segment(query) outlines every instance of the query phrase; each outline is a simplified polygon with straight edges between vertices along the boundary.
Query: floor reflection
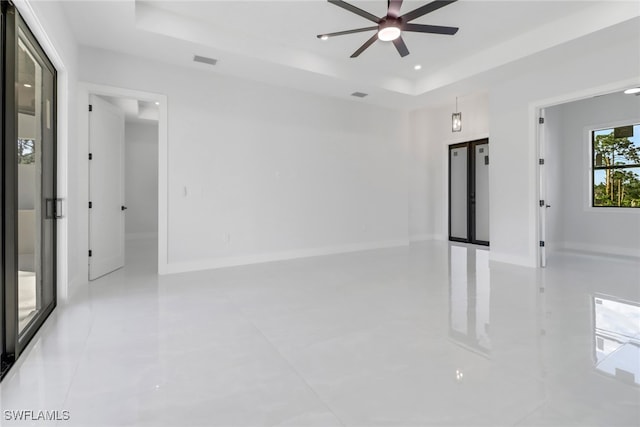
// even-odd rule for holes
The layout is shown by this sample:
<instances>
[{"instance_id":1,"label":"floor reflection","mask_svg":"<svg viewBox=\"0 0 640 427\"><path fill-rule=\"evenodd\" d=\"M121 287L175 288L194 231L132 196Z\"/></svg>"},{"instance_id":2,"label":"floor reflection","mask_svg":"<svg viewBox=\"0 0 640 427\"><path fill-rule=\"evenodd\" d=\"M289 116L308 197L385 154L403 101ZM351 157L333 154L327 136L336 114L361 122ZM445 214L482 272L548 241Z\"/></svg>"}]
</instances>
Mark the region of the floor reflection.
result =
<instances>
[{"instance_id":1,"label":"floor reflection","mask_svg":"<svg viewBox=\"0 0 640 427\"><path fill-rule=\"evenodd\" d=\"M450 285L449 336L458 344L488 356L491 351L491 343L489 331L490 319L490 297L491 289L488 250L463 246L449 245L449 279Z\"/></svg>"},{"instance_id":2,"label":"floor reflection","mask_svg":"<svg viewBox=\"0 0 640 427\"><path fill-rule=\"evenodd\" d=\"M600 295L594 295L593 300L594 338L594 358L597 371L614 377L624 382L640 385L640 303L620 300L610 296Z\"/></svg>"}]
</instances>

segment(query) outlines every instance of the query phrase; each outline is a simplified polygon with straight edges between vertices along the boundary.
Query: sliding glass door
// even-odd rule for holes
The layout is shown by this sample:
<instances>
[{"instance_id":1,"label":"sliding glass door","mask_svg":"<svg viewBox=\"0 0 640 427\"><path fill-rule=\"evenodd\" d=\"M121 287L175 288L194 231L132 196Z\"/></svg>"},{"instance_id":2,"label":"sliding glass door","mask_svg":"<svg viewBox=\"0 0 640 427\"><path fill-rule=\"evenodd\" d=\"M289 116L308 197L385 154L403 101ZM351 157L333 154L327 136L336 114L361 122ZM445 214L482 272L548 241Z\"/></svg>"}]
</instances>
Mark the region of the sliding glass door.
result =
<instances>
[{"instance_id":1,"label":"sliding glass door","mask_svg":"<svg viewBox=\"0 0 640 427\"><path fill-rule=\"evenodd\" d=\"M56 229L56 163L55 100L56 76L55 69L25 24L12 6L3 1L3 60L5 64L2 85L4 95L3 116L4 121L2 174L4 191L3 210L3 314L2 318L3 338L3 362L6 367L22 352L35 333L55 306L56 300L55 265Z\"/></svg>"}]
</instances>

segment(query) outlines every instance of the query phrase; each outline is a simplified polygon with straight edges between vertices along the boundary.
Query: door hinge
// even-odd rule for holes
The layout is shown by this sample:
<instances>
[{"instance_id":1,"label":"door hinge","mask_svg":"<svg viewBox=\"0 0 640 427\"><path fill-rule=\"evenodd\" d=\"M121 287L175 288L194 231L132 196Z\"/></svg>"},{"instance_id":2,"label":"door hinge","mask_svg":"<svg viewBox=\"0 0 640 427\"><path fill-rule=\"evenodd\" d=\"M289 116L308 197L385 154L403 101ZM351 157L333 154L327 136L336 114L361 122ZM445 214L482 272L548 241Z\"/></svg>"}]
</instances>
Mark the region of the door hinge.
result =
<instances>
[{"instance_id":1,"label":"door hinge","mask_svg":"<svg viewBox=\"0 0 640 427\"><path fill-rule=\"evenodd\" d=\"M92 250L89 250L88 252L88 256L91 257L92 257Z\"/></svg>"},{"instance_id":2,"label":"door hinge","mask_svg":"<svg viewBox=\"0 0 640 427\"><path fill-rule=\"evenodd\" d=\"M93 156L92 157L92 153L89 153L88 155L88 159L91 160L92 160Z\"/></svg>"},{"instance_id":3,"label":"door hinge","mask_svg":"<svg viewBox=\"0 0 640 427\"><path fill-rule=\"evenodd\" d=\"M539 124L544 124L545 120L544 117L540 117L539 120Z\"/></svg>"},{"instance_id":4,"label":"door hinge","mask_svg":"<svg viewBox=\"0 0 640 427\"><path fill-rule=\"evenodd\" d=\"M92 203L91 200L88 204L89 209L93 208L92 207Z\"/></svg>"},{"instance_id":5,"label":"door hinge","mask_svg":"<svg viewBox=\"0 0 640 427\"><path fill-rule=\"evenodd\" d=\"M93 108L93 107L90 103L88 106L88 111L91 112L92 112Z\"/></svg>"},{"instance_id":6,"label":"door hinge","mask_svg":"<svg viewBox=\"0 0 640 427\"><path fill-rule=\"evenodd\" d=\"M540 247L545 247L545 243L544 241L540 241L539 243Z\"/></svg>"},{"instance_id":7,"label":"door hinge","mask_svg":"<svg viewBox=\"0 0 640 427\"><path fill-rule=\"evenodd\" d=\"M539 205L540 207L544 207L545 203L545 201L543 200L539 200Z\"/></svg>"},{"instance_id":8,"label":"door hinge","mask_svg":"<svg viewBox=\"0 0 640 427\"><path fill-rule=\"evenodd\" d=\"M542 158L540 158L539 161L539 165L543 165L545 164L545 160Z\"/></svg>"}]
</instances>

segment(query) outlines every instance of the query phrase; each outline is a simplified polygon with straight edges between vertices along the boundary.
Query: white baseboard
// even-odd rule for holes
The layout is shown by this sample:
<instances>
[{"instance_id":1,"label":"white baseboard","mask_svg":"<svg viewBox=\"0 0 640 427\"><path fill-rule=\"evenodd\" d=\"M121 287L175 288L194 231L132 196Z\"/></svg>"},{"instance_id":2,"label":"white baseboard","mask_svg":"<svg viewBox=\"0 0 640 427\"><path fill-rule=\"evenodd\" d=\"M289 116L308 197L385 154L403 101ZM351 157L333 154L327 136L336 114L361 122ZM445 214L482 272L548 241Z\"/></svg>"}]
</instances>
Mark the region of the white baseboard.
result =
<instances>
[{"instance_id":1,"label":"white baseboard","mask_svg":"<svg viewBox=\"0 0 640 427\"><path fill-rule=\"evenodd\" d=\"M143 233L129 233L125 235L125 240L129 241L132 240L136 240L151 239L156 238L157 240L158 234L157 232L145 232Z\"/></svg>"},{"instance_id":2,"label":"white baseboard","mask_svg":"<svg viewBox=\"0 0 640 427\"><path fill-rule=\"evenodd\" d=\"M286 251L252 255L220 258L172 263L167 264L166 269L166 274L170 274L221 268L262 263L312 257L363 251L378 249L408 246L410 241L407 239L389 241L365 243L328 247L313 248L293 251Z\"/></svg>"},{"instance_id":3,"label":"white baseboard","mask_svg":"<svg viewBox=\"0 0 640 427\"><path fill-rule=\"evenodd\" d=\"M489 251L489 258L491 262L497 262L510 264L528 267L537 268L537 260L534 258L528 257L506 253L497 252L491 248Z\"/></svg>"},{"instance_id":4,"label":"white baseboard","mask_svg":"<svg viewBox=\"0 0 640 427\"><path fill-rule=\"evenodd\" d=\"M626 248L611 246L598 245L576 242L563 242L560 247L564 250L582 252L597 255L621 256L625 257L640 258L640 248Z\"/></svg>"}]
</instances>

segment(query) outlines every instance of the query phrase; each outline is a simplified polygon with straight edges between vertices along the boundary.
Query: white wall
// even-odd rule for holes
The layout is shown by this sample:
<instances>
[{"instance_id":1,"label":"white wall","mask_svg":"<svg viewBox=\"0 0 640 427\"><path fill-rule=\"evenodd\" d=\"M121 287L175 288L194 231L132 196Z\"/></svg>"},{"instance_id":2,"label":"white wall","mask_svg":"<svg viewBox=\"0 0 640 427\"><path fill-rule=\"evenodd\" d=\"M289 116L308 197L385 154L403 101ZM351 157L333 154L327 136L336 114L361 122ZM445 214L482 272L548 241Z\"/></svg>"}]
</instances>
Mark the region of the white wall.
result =
<instances>
[{"instance_id":1,"label":"white wall","mask_svg":"<svg viewBox=\"0 0 640 427\"><path fill-rule=\"evenodd\" d=\"M558 106L548 110L559 110L561 114L554 114L546 122L556 130L554 138L559 144L558 161L561 165L561 178L555 183L563 197L553 202L561 216L561 247L570 249L617 254L640 256L640 209L600 209L590 207L590 151L591 143L588 131L611 125L626 123L640 123L640 97L625 95L618 92L610 95L582 100Z\"/></svg>"},{"instance_id":2,"label":"white wall","mask_svg":"<svg viewBox=\"0 0 640 427\"><path fill-rule=\"evenodd\" d=\"M57 275L58 289L58 301L63 302L78 285L86 280L86 276L82 278L83 264L87 262L78 252L82 247L82 241L87 236L78 225L86 222L86 211L82 213L80 206L82 199L74 197L86 176L77 175L80 160L76 146L76 103L69 100L76 100L78 62L78 48L60 4L56 2L17 0L14 3L54 65L57 71L57 151L58 159L57 188L58 196L65 201L65 217L57 221L58 257Z\"/></svg>"},{"instance_id":3,"label":"white wall","mask_svg":"<svg viewBox=\"0 0 640 427\"><path fill-rule=\"evenodd\" d=\"M413 111L410 116L411 136L409 232L412 240L439 239L448 239L448 145L485 138L489 137L488 98L486 92L458 97L458 110L462 112L462 132L451 132L451 115L455 109L455 97L450 105L434 108L427 108Z\"/></svg>"},{"instance_id":4,"label":"white wall","mask_svg":"<svg viewBox=\"0 0 640 427\"><path fill-rule=\"evenodd\" d=\"M531 266L537 265L537 214L538 204L535 105L563 96L569 97L618 82L637 80L640 75L640 31L637 18L614 28L605 30L590 35L576 43L572 42L526 59L531 71L506 79L490 89L490 118L492 161L490 172L491 194L491 259ZM606 58L615 58L615 66Z\"/></svg>"},{"instance_id":5,"label":"white wall","mask_svg":"<svg viewBox=\"0 0 640 427\"><path fill-rule=\"evenodd\" d=\"M407 243L408 217L407 180L408 114L341 99L324 97L207 72L181 68L105 51L83 48L81 52L81 79L89 82L168 95L169 132L168 139L168 271L182 271Z\"/></svg>"},{"instance_id":6,"label":"white wall","mask_svg":"<svg viewBox=\"0 0 640 427\"><path fill-rule=\"evenodd\" d=\"M128 238L141 238L157 236L158 218L158 122L125 122L125 198L128 209L126 213L125 232Z\"/></svg>"}]
</instances>

